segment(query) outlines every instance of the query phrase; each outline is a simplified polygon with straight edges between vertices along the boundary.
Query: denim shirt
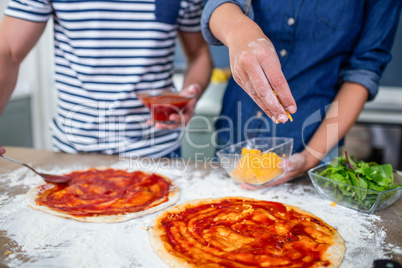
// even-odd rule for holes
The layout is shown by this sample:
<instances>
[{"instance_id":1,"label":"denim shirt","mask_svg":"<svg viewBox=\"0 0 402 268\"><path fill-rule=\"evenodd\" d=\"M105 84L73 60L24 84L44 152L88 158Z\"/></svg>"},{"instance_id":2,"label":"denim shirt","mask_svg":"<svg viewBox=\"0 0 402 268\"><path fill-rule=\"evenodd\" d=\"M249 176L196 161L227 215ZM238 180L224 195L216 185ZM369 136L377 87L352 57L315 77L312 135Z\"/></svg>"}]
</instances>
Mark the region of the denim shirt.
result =
<instances>
[{"instance_id":1,"label":"denim shirt","mask_svg":"<svg viewBox=\"0 0 402 268\"><path fill-rule=\"evenodd\" d=\"M209 0L205 6L201 22L202 31L205 38L210 44L217 45L221 44L211 33L208 24L212 12L220 5L228 2L236 4L261 27L265 34L275 46L282 68L298 107L293 122L276 125L264 115L262 119L256 116L259 108L245 92L231 78L223 100L222 117L217 121L218 141L222 146L256 136L285 136L294 138L294 148L296 152L303 150L323 119L326 111L338 92L342 83L346 81L362 84L368 91L370 101L377 94L379 81L384 69L391 58L390 53L399 19L402 1L396 0L253 0L248 8L246 0Z\"/></svg>"}]
</instances>

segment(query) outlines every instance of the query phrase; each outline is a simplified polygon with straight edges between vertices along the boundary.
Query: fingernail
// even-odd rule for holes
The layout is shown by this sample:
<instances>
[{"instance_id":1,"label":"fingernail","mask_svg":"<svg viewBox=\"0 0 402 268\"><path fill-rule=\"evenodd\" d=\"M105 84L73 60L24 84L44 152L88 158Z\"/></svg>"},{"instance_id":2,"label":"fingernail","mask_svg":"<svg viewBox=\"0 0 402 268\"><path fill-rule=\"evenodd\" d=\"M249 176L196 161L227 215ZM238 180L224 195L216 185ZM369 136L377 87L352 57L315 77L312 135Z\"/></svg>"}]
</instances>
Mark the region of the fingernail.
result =
<instances>
[{"instance_id":1,"label":"fingernail","mask_svg":"<svg viewBox=\"0 0 402 268\"><path fill-rule=\"evenodd\" d=\"M288 117L285 115L282 114L278 116L278 121L284 123L288 120Z\"/></svg>"},{"instance_id":2,"label":"fingernail","mask_svg":"<svg viewBox=\"0 0 402 268\"><path fill-rule=\"evenodd\" d=\"M289 105L286 109L289 113L293 113L292 114L296 112L296 107L292 105L290 107Z\"/></svg>"},{"instance_id":3,"label":"fingernail","mask_svg":"<svg viewBox=\"0 0 402 268\"><path fill-rule=\"evenodd\" d=\"M195 93L199 92L198 91L199 86L195 84L191 84L193 85L190 85L190 89Z\"/></svg>"},{"instance_id":4,"label":"fingernail","mask_svg":"<svg viewBox=\"0 0 402 268\"><path fill-rule=\"evenodd\" d=\"M276 117L274 116L271 117L271 118L273 122L277 123Z\"/></svg>"}]
</instances>

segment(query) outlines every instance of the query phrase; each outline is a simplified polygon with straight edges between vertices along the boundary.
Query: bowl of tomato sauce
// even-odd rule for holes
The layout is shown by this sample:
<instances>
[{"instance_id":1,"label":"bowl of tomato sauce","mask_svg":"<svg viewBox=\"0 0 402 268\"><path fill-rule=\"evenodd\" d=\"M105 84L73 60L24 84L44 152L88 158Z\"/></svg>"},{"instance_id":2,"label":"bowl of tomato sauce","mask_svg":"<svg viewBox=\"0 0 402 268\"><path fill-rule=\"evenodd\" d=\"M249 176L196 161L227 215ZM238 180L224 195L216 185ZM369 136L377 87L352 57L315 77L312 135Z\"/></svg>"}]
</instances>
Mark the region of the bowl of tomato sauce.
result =
<instances>
[{"instance_id":1,"label":"bowl of tomato sauce","mask_svg":"<svg viewBox=\"0 0 402 268\"><path fill-rule=\"evenodd\" d=\"M179 122L169 120L170 114L177 114L182 115L184 109L188 102L195 97L195 94L188 95L183 92L176 91L171 89L158 89L156 90L152 90L140 92L136 93L137 98L150 110L151 116L151 120L154 122L158 122L168 124L178 123Z\"/></svg>"}]
</instances>

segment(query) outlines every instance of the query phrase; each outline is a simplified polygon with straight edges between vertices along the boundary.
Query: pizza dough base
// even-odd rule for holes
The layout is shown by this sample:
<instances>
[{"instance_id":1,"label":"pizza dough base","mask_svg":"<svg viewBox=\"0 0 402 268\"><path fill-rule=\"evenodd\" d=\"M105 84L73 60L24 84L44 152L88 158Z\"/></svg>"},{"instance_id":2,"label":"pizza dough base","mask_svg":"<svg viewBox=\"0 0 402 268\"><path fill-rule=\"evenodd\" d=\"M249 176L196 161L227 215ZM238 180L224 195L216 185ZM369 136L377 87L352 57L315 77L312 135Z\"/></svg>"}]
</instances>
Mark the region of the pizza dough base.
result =
<instances>
[{"instance_id":1,"label":"pizza dough base","mask_svg":"<svg viewBox=\"0 0 402 268\"><path fill-rule=\"evenodd\" d=\"M35 201L38 195L39 188L43 185L40 185L28 191L26 195L26 200L28 205L33 208L56 216L79 221L83 222L110 223L114 223L121 222L136 218L162 210L175 204L179 200L180 194L180 190L175 184L172 180L165 176L158 174L160 176L166 179L171 185L167 201L156 206L145 210L131 213L115 215L84 216L84 217L75 216L57 211L45 206L39 205ZM160 201L157 200L149 206Z\"/></svg>"},{"instance_id":2,"label":"pizza dough base","mask_svg":"<svg viewBox=\"0 0 402 268\"><path fill-rule=\"evenodd\" d=\"M182 212L187 208L205 204L209 204L213 202L217 203L223 200L226 200L230 198L241 199L248 201L265 201L244 197L224 197L220 198L196 199L177 205L161 213L155 220L150 229L150 238L153 249L161 259L171 267L197 267L197 266L173 255L169 253L169 250L164 246L171 245L164 241L164 237L165 233L163 228L157 228L161 225L161 221L169 214L174 214ZM329 247L323 256L323 258L331 262L331 265L324 267L327 268L339 267L341 264L346 251L345 242L336 230L336 229L329 225L324 221L311 213L294 206L282 203L284 205L288 208L290 208L299 213L311 216L322 221L332 228L335 232L334 239L333 237L334 244ZM219 265L215 265L211 264L211 267L220 267ZM320 268L323 266L311 266L315 268Z\"/></svg>"}]
</instances>

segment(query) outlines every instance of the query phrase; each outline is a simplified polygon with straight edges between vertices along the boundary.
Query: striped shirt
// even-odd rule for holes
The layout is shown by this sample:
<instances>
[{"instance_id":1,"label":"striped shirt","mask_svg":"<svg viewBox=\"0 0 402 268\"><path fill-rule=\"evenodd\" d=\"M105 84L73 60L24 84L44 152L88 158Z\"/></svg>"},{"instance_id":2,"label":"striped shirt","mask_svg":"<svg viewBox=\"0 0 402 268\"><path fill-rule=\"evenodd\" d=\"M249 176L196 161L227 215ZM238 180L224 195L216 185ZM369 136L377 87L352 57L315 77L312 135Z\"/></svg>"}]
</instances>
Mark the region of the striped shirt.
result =
<instances>
[{"instance_id":1,"label":"striped shirt","mask_svg":"<svg viewBox=\"0 0 402 268\"><path fill-rule=\"evenodd\" d=\"M57 116L51 123L54 149L70 153L91 152L137 156L161 157L180 147L181 130L159 130L147 125L146 121L150 116L149 111L136 97L136 92L153 89L168 88L173 86L172 77L174 69L173 65L175 41L178 31L193 32L200 32L200 18L203 4L203 0L64 0L12 0L5 12L6 15L35 22L46 22L52 15L54 22L55 54L55 83L58 93Z\"/></svg>"}]
</instances>

